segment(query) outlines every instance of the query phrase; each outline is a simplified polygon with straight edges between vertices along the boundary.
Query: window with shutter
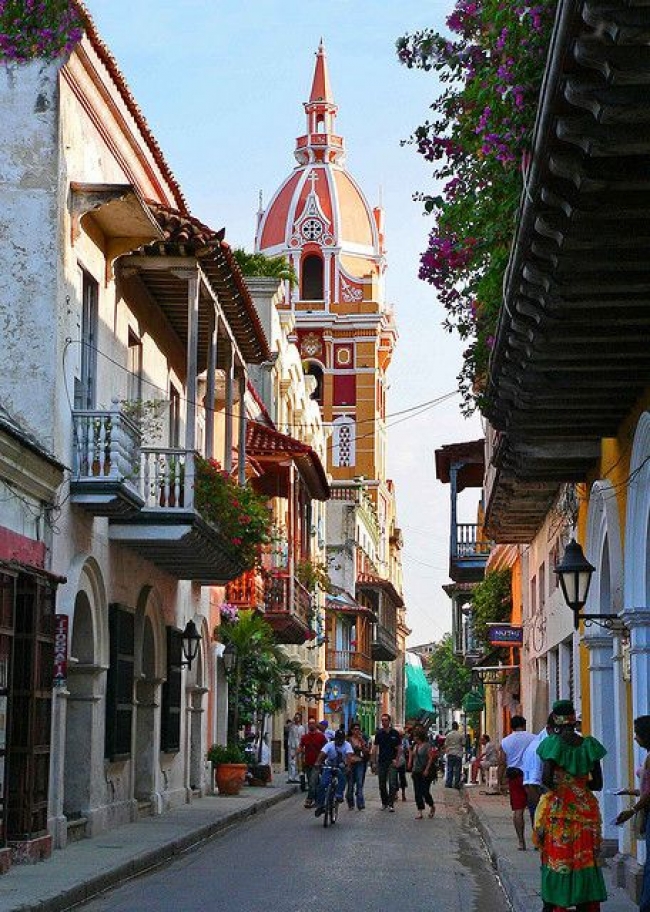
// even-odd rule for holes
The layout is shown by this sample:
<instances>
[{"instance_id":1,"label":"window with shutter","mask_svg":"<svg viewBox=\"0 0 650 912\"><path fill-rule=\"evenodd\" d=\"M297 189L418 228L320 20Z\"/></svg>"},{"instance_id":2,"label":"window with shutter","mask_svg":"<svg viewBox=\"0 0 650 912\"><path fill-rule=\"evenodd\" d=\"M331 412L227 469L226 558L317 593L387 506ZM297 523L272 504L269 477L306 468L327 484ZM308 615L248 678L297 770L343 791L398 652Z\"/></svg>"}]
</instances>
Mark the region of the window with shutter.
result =
<instances>
[{"instance_id":1,"label":"window with shutter","mask_svg":"<svg viewBox=\"0 0 650 912\"><path fill-rule=\"evenodd\" d=\"M180 748L180 740L182 661L182 632L171 627L167 627L167 675L162 690L161 737L161 750L165 752L178 752Z\"/></svg>"},{"instance_id":2,"label":"window with shutter","mask_svg":"<svg viewBox=\"0 0 650 912\"><path fill-rule=\"evenodd\" d=\"M126 759L131 756L133 708L134 668L134 649L135 633L133 612L124 606L117 604L110 604L109 612L110 665L107 678L105 755L110 761Z\"/></svg>"}]
</instances>

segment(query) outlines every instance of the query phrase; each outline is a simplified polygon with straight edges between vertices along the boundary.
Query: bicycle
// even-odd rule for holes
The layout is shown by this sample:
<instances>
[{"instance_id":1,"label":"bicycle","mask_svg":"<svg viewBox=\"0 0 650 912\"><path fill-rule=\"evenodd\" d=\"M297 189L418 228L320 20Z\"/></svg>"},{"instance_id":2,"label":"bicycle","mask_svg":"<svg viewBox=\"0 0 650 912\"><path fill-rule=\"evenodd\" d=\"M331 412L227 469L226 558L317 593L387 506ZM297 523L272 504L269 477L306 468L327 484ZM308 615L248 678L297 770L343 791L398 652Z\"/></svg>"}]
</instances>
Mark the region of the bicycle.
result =
<instances>
[{"instance_id":1,"label":"bicycle","mask_svg":"<svg viewBox=\"0 0 650 912\"><path fill-rule=\"evenodd\" d=\"M336 767L329 767L332 772L325 794L323 818L323 825L325 828L336 823L338 816L338 807L339 803L337 800L338 778L338 771Z\"/></svg>"}]
</instances>

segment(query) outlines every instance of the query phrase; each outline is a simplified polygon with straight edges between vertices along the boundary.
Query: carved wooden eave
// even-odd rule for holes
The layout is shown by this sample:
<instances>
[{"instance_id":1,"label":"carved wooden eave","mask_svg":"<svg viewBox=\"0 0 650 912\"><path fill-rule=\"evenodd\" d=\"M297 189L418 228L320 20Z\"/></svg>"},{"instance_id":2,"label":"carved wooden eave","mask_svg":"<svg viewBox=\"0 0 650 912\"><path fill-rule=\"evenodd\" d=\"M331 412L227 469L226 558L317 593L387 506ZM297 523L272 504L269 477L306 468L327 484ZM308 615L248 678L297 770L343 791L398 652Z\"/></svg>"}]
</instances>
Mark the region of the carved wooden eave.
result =
<instances>
[{"instance_id":1,"label":"carved wooden eave","mask_svg":"<svg viewBox=\"0 0 650 912\"><path fill-rule=\"evenodd\" d=\"M622 421L650 383L650 119L650 7L642 0L560 0L540 101L532 154L505 284L505 297L490 365L487 416L500 437L486 509L487 532L498 541L527 542L535 535L562 482L583 481L599 452L600 439L615 435Z\"/></svg>"}]
</instances>

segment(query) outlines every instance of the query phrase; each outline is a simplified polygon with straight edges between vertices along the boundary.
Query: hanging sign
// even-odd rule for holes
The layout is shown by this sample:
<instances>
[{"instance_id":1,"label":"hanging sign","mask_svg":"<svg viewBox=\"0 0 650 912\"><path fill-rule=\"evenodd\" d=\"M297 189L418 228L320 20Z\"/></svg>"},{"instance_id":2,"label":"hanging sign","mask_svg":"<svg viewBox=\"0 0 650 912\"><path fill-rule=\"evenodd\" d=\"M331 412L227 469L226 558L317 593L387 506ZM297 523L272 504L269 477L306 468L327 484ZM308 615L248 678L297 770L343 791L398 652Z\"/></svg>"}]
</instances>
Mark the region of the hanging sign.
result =
<instances>
[{"instance_id":1,"label":"hanging sign","mask_svg":"<svg viewBox=\"0 0 650 912\"><path fill-rule=\"evenodd\" d=\"M54 663L54 686L62 686L66 683L67 675L68 637L68 632L69 616L61 614L55 614L55 621Z\"/></svg>"},{"instance_id":2,"label":"hanging sign","mask_svg":"<svg viewBox=\"0 0 650 912\"><path fill-rule=\"evenodd\" d=\"M523 645L523 627L509 624L491 624L487 626L488 634L489 644L496 647L507 647L511 646L520 647Z\"/></svg>"}]
</instances>

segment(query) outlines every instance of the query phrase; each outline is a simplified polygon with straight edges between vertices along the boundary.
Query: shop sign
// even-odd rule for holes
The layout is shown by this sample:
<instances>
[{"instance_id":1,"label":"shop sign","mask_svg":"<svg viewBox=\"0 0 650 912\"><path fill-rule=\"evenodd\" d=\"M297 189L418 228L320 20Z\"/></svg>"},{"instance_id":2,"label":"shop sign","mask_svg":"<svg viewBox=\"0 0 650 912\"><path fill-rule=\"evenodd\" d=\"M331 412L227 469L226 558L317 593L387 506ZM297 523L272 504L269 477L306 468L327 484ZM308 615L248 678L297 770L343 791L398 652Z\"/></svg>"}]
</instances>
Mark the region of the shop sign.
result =
<instances>
[{"instance_id":1,"label":"shop sign","mask_svg":"<svg viewBox=\"0 0 650 912\"><path fill-rule=\"evenodd\" d=\"M509 624L490 624L488 627L488 637L490 645L497 647L508 647L512 646L519 647L523 646L523 627Z\"/></svg>"},{"instance_id":2,"label":"shop sign","mask_svg":"<svg viewBox=\"0 0 650 912\"><path fill-rule=\"evenodd\" d=\"M55 614L55 621L54 663L54 686L62 686L66 683L67 675L68 635L69 616L61 614Z\"/></svg>"}]
</instances>

